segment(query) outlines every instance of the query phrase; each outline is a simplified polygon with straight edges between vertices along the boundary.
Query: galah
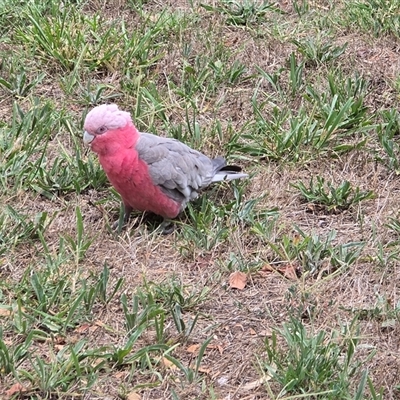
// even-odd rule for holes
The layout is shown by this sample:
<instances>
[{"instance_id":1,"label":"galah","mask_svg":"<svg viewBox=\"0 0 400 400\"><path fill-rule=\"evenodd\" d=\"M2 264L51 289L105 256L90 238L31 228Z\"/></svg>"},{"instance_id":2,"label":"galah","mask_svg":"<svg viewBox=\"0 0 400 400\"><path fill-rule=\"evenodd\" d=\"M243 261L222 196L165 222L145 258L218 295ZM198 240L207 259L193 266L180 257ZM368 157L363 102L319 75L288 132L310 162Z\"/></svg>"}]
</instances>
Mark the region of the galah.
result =
<instances>
[{"instance_id":1,"label":"galah","mask_svg":"<svg viewBox=\"0 0 400 400\"><path fill-rule=\"evenodd\" d=\"M214 182L244 178L249 175L240 172L242 168L235 166L227 166L224 158L220 157L212 159L177 140L139 132L133 123L129 113L121 110L114 104L97 106L88 113L84 125L84 143L90 146L92 151L98 154L99 160L111 184L121 196L124 206L124 224L128 221L130 214L132 210L148 211L161 216L165 219L173 219L184 209L189 201L195 199L198 195L200 190Z\"/></svg>"}]
</instances>

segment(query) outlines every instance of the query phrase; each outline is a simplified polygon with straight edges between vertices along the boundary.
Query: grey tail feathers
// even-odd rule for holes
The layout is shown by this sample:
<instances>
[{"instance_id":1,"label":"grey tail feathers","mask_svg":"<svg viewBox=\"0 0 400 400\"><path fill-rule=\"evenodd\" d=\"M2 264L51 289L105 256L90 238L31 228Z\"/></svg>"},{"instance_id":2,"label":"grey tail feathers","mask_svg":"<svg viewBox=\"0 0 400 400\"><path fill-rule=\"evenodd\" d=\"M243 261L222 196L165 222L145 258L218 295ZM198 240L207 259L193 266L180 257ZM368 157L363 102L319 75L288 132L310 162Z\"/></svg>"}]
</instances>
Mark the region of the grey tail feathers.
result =
<instances>
[{"instance_id":1,"label":"grey tail feathers","mask_svg":"<svg viewBox=\"0 0 400 400\"><path fill-rule=\"evenodd\" d=\"M233 165L226 165L226 160L221 157L212 160L215 170L215 174L211 182L217 182L225 180L232 180L244 178L248 177L248 174L240 173L242 171L241 167Z\"/></svg>"}]
</instances>

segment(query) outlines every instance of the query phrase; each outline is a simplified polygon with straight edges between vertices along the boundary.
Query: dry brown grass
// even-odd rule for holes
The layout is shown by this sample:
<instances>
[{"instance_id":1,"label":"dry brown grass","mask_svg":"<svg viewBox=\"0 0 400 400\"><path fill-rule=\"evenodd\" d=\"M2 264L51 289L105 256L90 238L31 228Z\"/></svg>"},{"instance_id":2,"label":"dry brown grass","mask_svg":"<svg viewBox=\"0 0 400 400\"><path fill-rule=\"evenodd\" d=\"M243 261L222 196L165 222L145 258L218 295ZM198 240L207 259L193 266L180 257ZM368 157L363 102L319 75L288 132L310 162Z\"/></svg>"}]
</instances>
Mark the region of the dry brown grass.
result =
<instances>
[{"instance_id":1,"label":"dry brown grass","mask_svg":"<svg viewBox=\"0 0 400 400\"><path fill-rule=\"evenodd\" d=\"M375 130L368 132L367 147L333 158L328 153L294 162L276 161L235 152L231 155L252 177L244 192L244 200L261 198L256 210L268 210L277 207L279 211L278 226L269 241L278 242L283 234L296 237L294 226L309 234L325 235L334 229L338 232L334 243L365 242L365 247L357 261L339 274L322 273L313 277L288 278L277 272L264 272L265 265L279 266L281 262L266 241L254 234L248 225L225 218L230 230L229 237L207 250L183 238L182 231L194 221L183 215L182 227L169 236L160 236L138 215L119 236L110 231L109 225L118 215L118 203L108 190L86 190L79 194L72 192L59 194L47 199L30 190L3 187L0 196L1 209L9 205L31 218L44 210L55 217L43 237L50 252L57 254L61 236L77 234L75 208L79 206L83 216L85 235L94 239L83 260L77 265L72 260L63 264L63 272L67 277L99 275L106 263L111 272L111 287L121 277L125 279L124 290L129 294L143 286L144 281L163 285L177 277L190 292L210 288L208 298L184 314L187 321L200 314L195 330L187 341L179 337L170 318L166 330L171 343L180 343L173 355L185 365L194 365L196 356L186 350L190 345L202 343L212 335L212 341L201 362L201 379L193 384L185 383L183 376L176 370L158 365L161 382L149 371L138 372L132 377L128 368L103 370L93 388L86 394L79 386L66 393L52 393L49 398L70 398L111 399L128 393L137 385L150 385L139 391L142 399L168 399L173 388L181 399L269 399L269 394L262 384L249 385L261 377L259 361L265 359L264 340L288 318L288 313L298 308L305 324L316 332L320 330L337 330L357 317L359 321L361 346L356 356L362 358L372 346L377 354L365 365L376 388L384 387L384 398L389 400L399 398L400 359L398 355L400 331L399 321L388 327L384 326L385 313L371 314L382 297L393 310L399 302L400 277L397 259L381 266L376 257L379 244L385 245L397 236L386 227L389 217L398 217L398 174L374 160L373 150L381 151ZM312 20L326 14L333 20L329 2L310 2L310 13L300 20L290 2L278 2L287 15L268 14L259 26L237 27L225 23L225 15L207 12L197 4L193 8L185 1L158 2L149 0L143 8L150 19L163 12L196 14L196 21L164 40L162 58L151 68L144 70L145 82L153 82L161 96L168 122L162 120L155 114L147 119L148 125L140 128L158 130L161 135L169 135L163 128L185 122L185 107L191 112L194 108L170 84L181 85L182 65L200 55L229 54L226 62L237 60L245 65L249 79L236 85L218 84L214 93L197 93L192 99L204 137L201 150L210 155L220 154L232 137L232 132L246 132L245 125L255 119L251 103L256 84L273 99L273 89L265 81L261 82L255 65L271 73L288 66L288 57L296 49L289 39L307 37L318 29ZM348 43L347 53L332 62L346 77L357 71L368 80L366 102L372 119L381 109L398 108L400 55L399 39L390 36L374 37L355 28L342 26L336 21L331 21L330 34L335 45ZM304 202L292 184L316 175L336 183L346 180L362 190L372 190L377 196L339 213L327 213ZM15 101L25 110L31 107L33 95L43 101L51 100L56 110L66 110L71 120L80 121L89 104L79 104L77 92L66 95L60 87L60 77L65 73L49 69L47 76L27 98L14 97L0 87L0 122L8 125ZM29 267L33 271L43 268L43 247L38 240L26 240L7 250L0 258L0 304L14 304L18 285ZM108 305L96 308L86 330L69 330L59 345L64 346L85 338L92 348L113 344L122 345L126 339L123 313L118 297ZM129 8L126 1L91 1L84 9L89 13L99 12L104 19L124 18L130 30L146 22ZM111 85L121 96L115 100L123 108L133 110L136 103L135 95L121 86L125 78L119 70L99 73L84 71L81 78ZM229 264L231 254L239 256L248 267L248 283L243 291L230 289L228 281L232 269ZM233 200L232 188L225 184L205 193L216 205ZM324 87L323 80L332 64L305 67L305 78ZM48 155L55 158L60 143L72 152L74 148L66 130L55 133ZM43 357L57 349L54 340L35 345L35 353ZM277 106L295 109L306 103L301 92L285 105L276 97ZM6 391L15 381L11 375L0 376L0 396L6 397ZM0 43L0 60L5 65L13 40L11 36L6 44ZM226 138L209 135L216 120L220 121L223 132L230 127ZM182 55L183 44L190 44L192 52L187 61ZM141 338L140 345L151 344L155 338L149 333ZM31 73L46 66L33 57ZM289 85L288 73L283 71L282 87ZM21 43L15 45L16 53L25 54ZM15 340L10 329L6 337L10 344ZM34 398L46 398L31 387ZM219 2L208 0L207 4L217 6ZM289 297L291 287L297 294Z\"/></svg>"}]
</instances>

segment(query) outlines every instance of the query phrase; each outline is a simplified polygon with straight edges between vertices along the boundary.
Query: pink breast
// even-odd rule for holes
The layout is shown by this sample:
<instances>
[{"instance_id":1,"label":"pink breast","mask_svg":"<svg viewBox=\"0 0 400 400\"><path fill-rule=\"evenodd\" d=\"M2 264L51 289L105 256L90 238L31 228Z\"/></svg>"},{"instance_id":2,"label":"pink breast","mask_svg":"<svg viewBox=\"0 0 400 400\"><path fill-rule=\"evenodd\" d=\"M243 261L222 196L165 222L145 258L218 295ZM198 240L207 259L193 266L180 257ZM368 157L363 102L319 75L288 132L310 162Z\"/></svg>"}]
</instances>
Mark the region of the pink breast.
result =
<instances>
[{"instance_id":1,"label":"pink breast","mask_svg":"<svg viewBox=\"0 0 400 400\"><path fill-rule=\"evenodd\" d=\"M167 218L175 218L179 213L182 205L167 196L158 186L154 185L149 174L147 164L140 160L136 157L132 157L132 150L126 154L122 155L121 153L116 157L100 158L100 161L107 175L110 182L121 196L124 203L129 205L136 210L145 211L149 211Z\"/></svg>"}]
</instances>

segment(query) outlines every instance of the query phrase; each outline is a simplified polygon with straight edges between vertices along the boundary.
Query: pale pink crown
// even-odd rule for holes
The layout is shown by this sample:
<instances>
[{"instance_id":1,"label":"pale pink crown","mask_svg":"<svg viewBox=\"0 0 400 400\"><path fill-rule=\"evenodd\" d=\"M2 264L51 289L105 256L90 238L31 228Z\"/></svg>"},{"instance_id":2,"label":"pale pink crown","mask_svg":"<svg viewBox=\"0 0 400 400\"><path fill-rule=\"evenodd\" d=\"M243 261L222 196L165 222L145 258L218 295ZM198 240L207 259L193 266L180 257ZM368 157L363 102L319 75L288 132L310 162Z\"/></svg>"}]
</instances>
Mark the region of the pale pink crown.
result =
<instances>
[{"instance_id":1,"label":"pale pink crown","mask_svg":"<svg viewBox=\"0 0 400 400\"><path fill-rule=\"evenodd\" d=\"M108 105L104 104L94 108L87 114L84 125L84 128L87 132L92 133L96 132L100 127L105 126L110 130L112 130L125 127L127 123L132 121L130 114L127 112L119 110L118 106L115 104L110 104Z\"/></svg>"}]
</instances>

